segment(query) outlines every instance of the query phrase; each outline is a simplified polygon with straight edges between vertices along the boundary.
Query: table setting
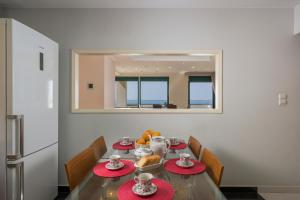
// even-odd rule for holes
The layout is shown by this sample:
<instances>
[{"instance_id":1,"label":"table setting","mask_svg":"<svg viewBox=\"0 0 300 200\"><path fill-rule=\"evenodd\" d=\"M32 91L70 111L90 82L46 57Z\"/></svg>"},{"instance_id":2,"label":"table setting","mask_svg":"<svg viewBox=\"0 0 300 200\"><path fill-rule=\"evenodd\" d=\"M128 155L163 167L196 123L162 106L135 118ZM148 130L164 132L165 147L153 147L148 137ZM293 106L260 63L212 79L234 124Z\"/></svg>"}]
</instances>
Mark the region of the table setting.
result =
<instances>
[{"instance_id":1,"label":"table setting","mask_svg":"<svg viewBox=\"0 0 300 200\"><path fill-rule=\"evenodd\" d=\"M169 159L165 156L173 150L184 149L187 147L185 142L175 137L166 138L159 133L161 132L150 130L146 130L141 136L141 137L134 140L126 136L121 139L112 145L113 150L114 149L126 151L131 150L134 156L134 160L128 160L121 158L121 156L117 154L110 155L109 160L100 163L94 167L93 172L96 176L111 178L123 176L133 173L137 174L134 178L127 181L119 186L117 193L118 199L128 200L143 199L159 199L164 198L165 200L172 199L175 193L173 186L167 181L154 176L151 172L151 170L156 169L170 171L168 172L179 174L196 174L205 171L205 165L197 161L192 159L190 154L186 153L181 153L178 158Z\"/></svg>"},{"instance_id":2,"label":"table setting","mask_svg":"<svg viewBox=\"0 0 300 200\"><path fill-rule=\"evenodd\" d=\"M164 137L160 132L149 129L143 132L139 138L131 138L127 136L122 137L117 141L112 143L111 147L98 161L89 174L71 193L66 200L91 200L108 199L113 200L117 199L122 200L138 200L142 199L157 200L177 200L188 199L195 200L199 199L212 200L227 200L222 193L209 176L206 171L206 167L203 163L199 162L183 138L171 137ZM191 184L197 186L191 188Z\"/></svg>"},{"instance_id":3,"label":"table setting","mask_svg":"<svg viewBox=\"0 0 300 200\"><path fill-rule=\"evenodd\" d=\"M133 139L132 139L128 137L122 137L124 138L120 140L112 145L112 148L118 150L126 150L126 151L130 150L135 149L134 143Z\"/></svg>"}]
</instances>

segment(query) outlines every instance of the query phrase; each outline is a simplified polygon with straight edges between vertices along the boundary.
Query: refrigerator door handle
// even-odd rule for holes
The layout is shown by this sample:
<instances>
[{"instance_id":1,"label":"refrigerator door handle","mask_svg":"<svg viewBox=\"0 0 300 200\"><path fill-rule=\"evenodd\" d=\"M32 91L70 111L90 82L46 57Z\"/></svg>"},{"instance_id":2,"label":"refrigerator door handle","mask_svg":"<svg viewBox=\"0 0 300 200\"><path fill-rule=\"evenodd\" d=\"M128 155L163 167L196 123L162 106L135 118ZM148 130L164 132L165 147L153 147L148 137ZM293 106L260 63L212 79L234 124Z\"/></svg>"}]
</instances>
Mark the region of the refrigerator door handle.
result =
<instances>
[{"instance_id":1,"label":"refrigerator door handle","mask_svg":"<svg viewBox=\"0 0 300 200\"><path fill-rule=\"evenodd\" d=\"M7 195L8 199L6 200L24 200L24 162L22 161L8 161L7 166L7 181L8 185L7 186Z\"/></svg>"},{"instance_id":2,"label":"refrigerator door handle","mask_svg":"<svg viewBox=\"0 0 300 200\"><path fill-rule=\"evenodd\" d=\"M24 140L24 115L7 115L7 119L11 121L13 123L15 123L15 130L12 129L10 132L12 134L8 134L7 137L7 160L16 160L22 158L23 156L24 146L23 148Z\"/></svg>"}]
</instances>

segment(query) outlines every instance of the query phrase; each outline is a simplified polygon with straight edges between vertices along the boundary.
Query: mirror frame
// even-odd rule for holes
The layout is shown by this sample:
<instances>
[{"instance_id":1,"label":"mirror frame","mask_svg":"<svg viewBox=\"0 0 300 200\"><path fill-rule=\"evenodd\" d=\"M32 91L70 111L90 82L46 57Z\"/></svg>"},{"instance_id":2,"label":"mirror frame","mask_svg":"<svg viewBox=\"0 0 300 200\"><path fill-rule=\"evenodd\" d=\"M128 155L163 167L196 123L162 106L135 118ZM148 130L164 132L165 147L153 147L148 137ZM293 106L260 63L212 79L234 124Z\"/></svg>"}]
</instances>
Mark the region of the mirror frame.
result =
<instances>
[{"instance_id":1,"label":"mirror frame","mask_svg":"<svg viewBox=\"0 0 300 200\"><path fill-rule=\"evenodd\" d=\"M209 50L188 50L184 51L164 50L92 50L76 49L72 49L71 52L71 112L74 113L143 113L141 114L148 113L160 114L163 113L186 113L184 114L193 113L223 113L223 53L221 49ZM203 109L166 109L132 108L125 108L103 109L83 109L77 108L78 102L78 92L75 91L78 86L78 54L94 54L111 55L134 54L155 55L176 54L191 55L195 54L210 55L214 55L216 59L215 62L215 82L216 95L215 108Z\"/></svg>"}]
</instances>

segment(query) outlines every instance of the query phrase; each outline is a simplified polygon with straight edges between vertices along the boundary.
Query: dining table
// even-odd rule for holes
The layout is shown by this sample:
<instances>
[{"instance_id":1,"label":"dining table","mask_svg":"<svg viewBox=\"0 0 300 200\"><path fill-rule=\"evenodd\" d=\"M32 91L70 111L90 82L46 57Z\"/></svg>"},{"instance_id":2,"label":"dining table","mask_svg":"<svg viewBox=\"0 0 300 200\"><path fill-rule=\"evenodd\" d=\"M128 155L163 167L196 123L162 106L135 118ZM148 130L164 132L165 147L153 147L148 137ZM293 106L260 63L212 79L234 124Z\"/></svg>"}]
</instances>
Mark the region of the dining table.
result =
<instances>
[{"instance_id":1,"label":"dining table","mask_svg":"<svg viewBox=\"0 0 300 200\"><path fill-rule=\"evenodd\" d=\"M174 200L226 200L226 198L220 190L214 183L206 171L198 174L190 175L184 175L172 173L164 169L164 165L146 172L152 173L157 178L162 179L170 183L175 191ZM94 174L92 170L89 173L81 183L75 188L71 192L65 200L114 200L118 199L117 194L118 188L123 184L143 172L142 172L137 169L132 173L121 177L109 178L101 177ZM123 159L135 161L136 157L134 154L134 150L122 150L110 149L102 156L98 163L108 161L111 155L120 155L122 160ZM179 158L180 153L189 153L194 160L195 158L191 150L188 148L177 150L170 150L165 156L165 160L176 158Z\"/></svg>"}]
</instances>

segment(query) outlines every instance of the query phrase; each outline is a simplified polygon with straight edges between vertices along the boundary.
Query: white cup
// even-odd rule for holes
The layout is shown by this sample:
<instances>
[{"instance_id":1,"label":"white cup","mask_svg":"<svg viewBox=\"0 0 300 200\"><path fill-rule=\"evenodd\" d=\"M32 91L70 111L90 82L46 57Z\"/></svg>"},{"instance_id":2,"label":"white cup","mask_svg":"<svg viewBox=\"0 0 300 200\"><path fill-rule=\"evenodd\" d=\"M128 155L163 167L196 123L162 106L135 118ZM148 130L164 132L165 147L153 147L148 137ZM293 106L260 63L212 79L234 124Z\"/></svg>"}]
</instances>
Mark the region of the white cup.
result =
<instances>
[{"instance_id":1,"label":"white cup","mask_svg":"<svg viewBox=\"0 0 300 200\"><path fill-rule=\"evenodd\" d=\"M149 192L151 188L152 183L152 179L155 177L150 173L143 173L139 174L140 175L134 177L134 181L139 185L143 193L144 192Z\"/></svg>"},{"instance_id":2,"label":"white cup","mask_svg":"<svg viewBox=\"0 0 300 200\"><path fill-rule=\"evenodd\" d=\"M175 145L177 142L177 138L176 137L172 137L170 138L169 138L171 145Z\"/></svg>"},{"instance_id":3,"label":"white cup","mask_svg":"<svg viewBox=\"0 0 300 200\"><path fill-rule=\"evenodd\" d=\"M112 155L108 158L111 159L109 161L111 165L111 166L115 167L119 164L121 156L120 158L120 155Z\"/></svg>"},{"instance_id":4,"label":"white cup","mask_svg":"<svg viewBox=\"0 0 300 200\"><path fill-rule=\"evenodd\" d=\"M123 137L123 143L125 144L129 144L130 142L130 138L128 137Z\"/></svg>"},{"instance_id":5,"label":"white cup","mask_svg":"<svg viewBox=\"0 0 300 200\"><path fill-rule=\"evenodd\" d=\"M191 159L191 158L190 154L186 153L181 153L180 156L180 160L183 165L189 165L189 163Z\"/></svg>"}]
</instances>

